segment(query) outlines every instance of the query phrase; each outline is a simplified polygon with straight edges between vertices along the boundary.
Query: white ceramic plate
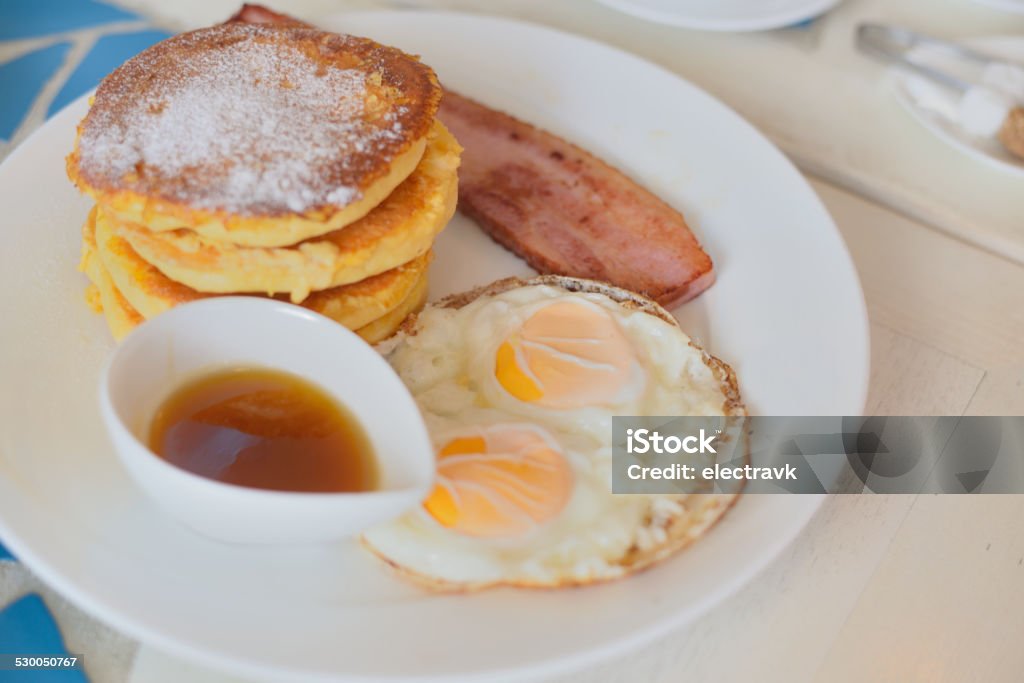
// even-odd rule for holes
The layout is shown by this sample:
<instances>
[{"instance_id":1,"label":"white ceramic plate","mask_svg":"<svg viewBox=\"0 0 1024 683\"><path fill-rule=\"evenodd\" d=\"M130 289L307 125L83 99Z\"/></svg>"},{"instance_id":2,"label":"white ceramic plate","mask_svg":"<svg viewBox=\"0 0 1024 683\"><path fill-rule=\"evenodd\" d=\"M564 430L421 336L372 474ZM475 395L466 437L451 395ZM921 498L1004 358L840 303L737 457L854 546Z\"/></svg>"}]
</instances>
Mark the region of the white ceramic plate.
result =
<instances>
[{"instance_id":1,"label":"white ceramic plate","mask_svg":"<svg viewBox=\"0 0 1024 683\"><path fill-rule=\"evenodd\" d=\"M1024 0L974 0L976 3L1000 10L1013 13L1024 14Z\"/></svg>"},{"instance_id":2,"label":"white ceramic plate","mask_svg":"<svg viewBox=\"0 0 1024 683\"><path fill-rule=\"evenodd\" d=\"M701 30L732 32L757 31L787 27L818 16L837 4L842 0L597 0L603 4L654 22Z\"/></svg>"},{"instance_id":3,"label":"white ceramic plate","mask_svg":"<svg viewBox=\"0 0 1024 683\"><path fill-rule=\"evenodd\" d=\"M955 107L960 95L932 84L921 76L893 67L895 89L898 100L922 125L946 143L989 165L1024 177L1024 162L1011 154L994 138L979 137L971 135L945 113L946 106ZM968 45L991 55L1024 65L1024 38L1013 36L974 38L963 42ZM951 58L943 52L919 47L914 53L915 58L937 68L970 80L977 69L967 69L965 64ZM919 98L912 96L915 87L934 94L941 106L925 106Z\"/></svg>"},{"instance_id":4,"label":"white ceramic plate","mask_svg":"<svg viewBox=\"0 0 1024 683\"><path fill-rule=\"evenodd\" d=\"M746 582L798 533L821 501L814 496L745 497L725 520L691 550L630 580L582 590L542 591L494 590L475 595L437 596L402 583L353 544L273 549L221 545L196 536L165 516L130 483L101 428L96 396L97 370L113 346L103 321L84 304L85 278L78 273L79 227L89 207L64 177L64 159L86 105L84 97L59 114L14 152L0 170L3 247L0 251L0 313L6 330L0 341L0 538L37 573L76 603L123 631L175 654L227 671L279 681L297 677L354 680L405 677L443 681L555 672L615 655L699 614ZM674 75L628 54L564 33L512 21L456 14L379 12L339 16L324 25L370 36L422 55L447 85L569 137L631 173L685 212L717 264L719 282L704 295L676 312L685 327L736 368L750 406L755 412L786 414L857 414L864 406L868 369L868 333L862 294L847 251L828 213L800 174L765 138L726 107ZM460 216L443 235L430 277L433 297L529 270Z\"/></svg>"}]
</instances>

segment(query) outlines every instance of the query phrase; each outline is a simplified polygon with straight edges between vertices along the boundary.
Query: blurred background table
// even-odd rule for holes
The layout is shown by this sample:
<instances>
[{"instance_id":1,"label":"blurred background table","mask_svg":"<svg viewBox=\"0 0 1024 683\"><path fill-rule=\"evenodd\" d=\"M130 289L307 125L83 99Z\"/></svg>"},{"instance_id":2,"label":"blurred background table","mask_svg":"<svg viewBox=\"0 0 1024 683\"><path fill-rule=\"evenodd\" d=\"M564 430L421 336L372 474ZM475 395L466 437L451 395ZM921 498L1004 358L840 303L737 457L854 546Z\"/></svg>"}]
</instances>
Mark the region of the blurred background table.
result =
<instances>
[{"instance_id":1,"label":"blurred background table","mask_svg":"<svg viewBox=\"0 0 1024 683\"><path fill-rule=\"evenodd\" d=\"M868 302L872 340L871 414L1022 414L1024 401L1024 181L985 168L924 132L896 105L884 84L884 68L853 54L851 27L861 19L893 21L951 38L1024 32L1024 16L1002 13L968 0L849 0L809 25L757 34L708 34L661 26L628 17L588 0L539 1L406 0L395 2L300 0L277 6L304 18L351 9L424 7L493 13L542 23L623 47L677 72L722 98L765 132L801 166L837 222L856 263ZM832 496L797 541L755 580L701 619L624 658L556 681L726 681L919 682L1019 681L1024 670L1024 533L1024 496L903 496ZM86 0L0 2L0 157L9 152L51 113L89 88L121 61L171 32L218 21L238 9L236 0L125 0L119 7ZM42 586L25 567L0 555L0 609L28 593L40 592L59 623L69 651L86 654L93 683L227 682L233 679L195 668L108 629ZM736 74L737 65L750 67L745 77Z\"/></svg>"}]
</instances>

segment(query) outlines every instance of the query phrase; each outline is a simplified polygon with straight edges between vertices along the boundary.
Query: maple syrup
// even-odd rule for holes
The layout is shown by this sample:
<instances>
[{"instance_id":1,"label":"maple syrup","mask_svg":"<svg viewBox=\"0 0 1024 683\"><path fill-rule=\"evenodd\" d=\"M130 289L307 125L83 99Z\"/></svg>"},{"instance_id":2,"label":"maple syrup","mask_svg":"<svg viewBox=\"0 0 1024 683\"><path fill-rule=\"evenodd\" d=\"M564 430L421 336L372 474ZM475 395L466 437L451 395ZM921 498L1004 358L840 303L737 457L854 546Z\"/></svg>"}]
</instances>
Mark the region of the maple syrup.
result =
<instances>
[{"instance_id":1,"label":"maple syrup","mask_svg":"<svg viewBox=\"0 0 1024 683\"><path fill-rule=\"evenodd\" d=\"M213 371L188 382L172 393L157 410L149 431L149 446L155 453L172 464L199 475L225 483L270 490L301 492L358 492L374 490L378 485L377 463L368 438L356 418L324 390L309 381L286 372L264 368L242 367Z\"/></svg>"}]
</instances>

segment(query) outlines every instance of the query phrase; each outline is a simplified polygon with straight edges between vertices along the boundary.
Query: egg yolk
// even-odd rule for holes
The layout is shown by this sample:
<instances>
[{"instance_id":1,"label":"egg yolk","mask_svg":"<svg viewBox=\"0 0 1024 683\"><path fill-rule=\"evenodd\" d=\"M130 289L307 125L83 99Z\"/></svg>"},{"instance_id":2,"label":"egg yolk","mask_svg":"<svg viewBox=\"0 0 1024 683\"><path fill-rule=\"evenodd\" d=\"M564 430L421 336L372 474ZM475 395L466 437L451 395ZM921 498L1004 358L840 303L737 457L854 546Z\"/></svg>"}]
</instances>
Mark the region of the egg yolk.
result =
<instances>
[{"instance_id":1,"label":"egg yolk","mask_svg":"<svg viewBox=\"0 0 1024 683\"><path fill-rule=\"evenodd\" d=\"M573 302L557 302L542 308L527 319L520 329L500 345L495 356L495 376L500 385L511 395L522 401L553 409L569 409L617 402L633 383L638 369L634 349L614 319L602 309Z\"/></svg>"},{"instance_id":2,"label":"egg yolk","mask_svg":"<svg viewBox=\"0 0 1024 683\"><path fill-rule=\"evenodd\" d=\"M474 537L505 537L522 535L557 515L567 503L572 490L572 471L564 456L534 427L522 425L492 427L456 437L444 444L438 453L437 471L438 483L424 505L428 513L444 527Z\"/></svg>"}]
</instances>

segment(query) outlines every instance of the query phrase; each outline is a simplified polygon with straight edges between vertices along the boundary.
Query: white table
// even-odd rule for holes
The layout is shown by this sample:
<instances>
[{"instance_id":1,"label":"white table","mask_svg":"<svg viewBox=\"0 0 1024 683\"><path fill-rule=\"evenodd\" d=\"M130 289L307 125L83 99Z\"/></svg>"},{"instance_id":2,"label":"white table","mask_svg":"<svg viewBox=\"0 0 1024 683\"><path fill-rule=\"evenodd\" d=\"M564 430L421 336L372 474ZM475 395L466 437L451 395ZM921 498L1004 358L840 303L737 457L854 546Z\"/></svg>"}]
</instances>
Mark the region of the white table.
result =
<instances>
[{"instance_id":1,"label":"white table","mask_svg":"<svg viewBox=\"0 0 1024 683\"><path fill-rule=\"evenodd\" d=\"M1024 496L887 496L832 496L793 545L761 575L706 616L622 660L554 680L560 683L714 681L723 683L784 682L861 683L879 681L906 683L1017 682L1024 671L1024 532ZM872 321L872 379L868 414L1018 414L1024 410L1024 360L1020 344L1024 336L1024 268L956 241L823 182L811 180L840 227L852 251L862 279ZM142 649L136 663L135 683L170 683L200 674L150 649Z\"/></svg>"},{"instance_id":2,"label":"white table","mask_svg":"<svg viewBox=\"0 0 1024 683\"><path fill-rule=\"evenodd\" d=\"M831 497L797 541L755 580L700 620L621 660L556 680L566 683L588 681L781 681L1018 682L1024 675L1024 533L1024 496L904 496ZM1022 414L1024 404L1024 265L968 244L826 182L810 178L847 240L862 279L871 318L872 368L869 414ZM100 626L47 591L74 651L96 652L90 661L95 682L131 680L140 683L231 680L198 670L143 646L133 658L135 644ZM630 48L675 68L671 45L694 35L645 25L583 0L554 2L497 0L486 4L486 10L559 26ZM182 25L203 23L234 11L236 0L186 0L175 4L133 0L129 3ZM944 12L958 21L969 15L977 25L998 28L1000 16L961 0L928 0L935 11L926 21L934 30ZM324 0L293 2L289 10L303 16L342 9L341 3ZM772 111L743 108L744 113L770 134L781 128ZM467 9L475 3L464 1L402 3ZM762 36L728 37L729 44L767 40ZM31 576L9 576L6 581L33 586ZM919 0L889 1L894 6L922 5ZM383 3L351 2L343 7L368 7Z\"/></svg>"}]
</instances>

